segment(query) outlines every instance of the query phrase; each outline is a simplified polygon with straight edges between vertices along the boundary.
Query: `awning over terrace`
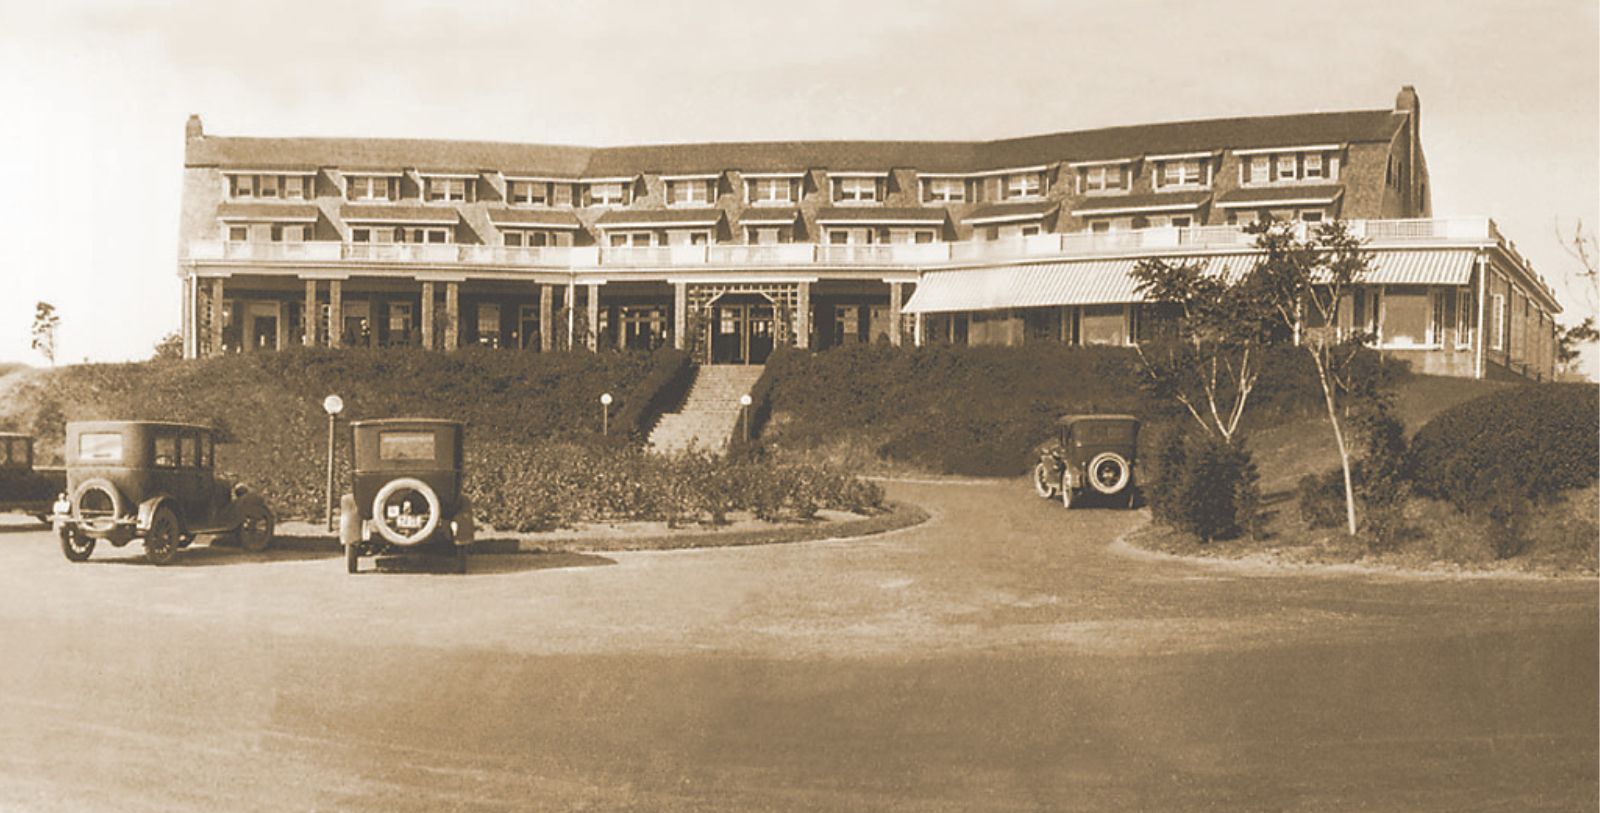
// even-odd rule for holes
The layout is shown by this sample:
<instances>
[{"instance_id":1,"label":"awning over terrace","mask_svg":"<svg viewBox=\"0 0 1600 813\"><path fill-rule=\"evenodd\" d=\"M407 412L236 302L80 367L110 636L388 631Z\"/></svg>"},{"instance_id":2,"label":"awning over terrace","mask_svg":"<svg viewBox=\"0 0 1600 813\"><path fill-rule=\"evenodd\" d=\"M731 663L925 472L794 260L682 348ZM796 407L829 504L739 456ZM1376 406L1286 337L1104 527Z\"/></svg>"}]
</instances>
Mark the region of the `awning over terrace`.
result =
<instances>
[{"instance_id":1,"label":"awning over terrace","mask_svg":"<svg viewBox=\"0 0 1600 813\"><path fill-rule=\"evenodd\" d=\"M1132 274L1138 259L1116 259L1047 262L985 268L931 271L924 274L903 311L909 313L934 313L1080 305L1135 303L1143 300ZM1370 285L1464 285L1469 282L1476 250L1472 249L1374 251L1374 268L1362 283ZM1238 281L1252 268L1259 255L1244 253L1198 257L1167 257L1167 262L1204 261L1207 272Z\"/></svg>"}]
</instances>

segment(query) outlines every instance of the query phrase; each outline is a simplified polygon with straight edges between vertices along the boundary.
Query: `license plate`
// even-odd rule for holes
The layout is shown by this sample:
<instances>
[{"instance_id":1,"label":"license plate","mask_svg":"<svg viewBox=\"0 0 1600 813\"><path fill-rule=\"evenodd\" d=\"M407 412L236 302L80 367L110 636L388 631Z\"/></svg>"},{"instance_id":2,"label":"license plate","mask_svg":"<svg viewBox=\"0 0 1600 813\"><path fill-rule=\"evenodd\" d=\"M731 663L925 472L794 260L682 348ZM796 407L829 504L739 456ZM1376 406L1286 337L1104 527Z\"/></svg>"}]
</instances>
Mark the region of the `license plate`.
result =
<instances>
[{"instance_id":1,"label":"license plate","mask_svg":"<svg viewBox=\"0 0 1600 813\"><path fill-rule=\"evenodd\" d=\"M425 523L425 518L421 516L415 515L403 514L398 517L396 521L397 526L403 529L416 529L422 527Z\"/></svg>"}]
</instances>

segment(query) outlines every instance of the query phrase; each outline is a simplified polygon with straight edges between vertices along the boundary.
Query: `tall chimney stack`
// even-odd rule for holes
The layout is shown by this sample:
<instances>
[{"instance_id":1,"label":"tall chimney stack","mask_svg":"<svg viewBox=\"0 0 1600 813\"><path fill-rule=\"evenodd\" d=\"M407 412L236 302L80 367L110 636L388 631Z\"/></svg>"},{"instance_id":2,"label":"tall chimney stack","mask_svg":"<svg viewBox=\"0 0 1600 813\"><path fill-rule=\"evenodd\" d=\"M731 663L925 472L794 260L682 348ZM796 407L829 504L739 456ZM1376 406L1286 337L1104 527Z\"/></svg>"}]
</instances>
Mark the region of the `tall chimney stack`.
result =
<instances>
[{"instance_id":1,"label":"tall chimney stack","mask_svg":"<svg viewBox=\"0 0 1600 813\"><path fill-rule=\"evenodd\" d=\"M186 139L192 140L204 137L203 126L199 115L195 114L191 114L188 118L185 129Z\"/></svg>"}]
</instances>

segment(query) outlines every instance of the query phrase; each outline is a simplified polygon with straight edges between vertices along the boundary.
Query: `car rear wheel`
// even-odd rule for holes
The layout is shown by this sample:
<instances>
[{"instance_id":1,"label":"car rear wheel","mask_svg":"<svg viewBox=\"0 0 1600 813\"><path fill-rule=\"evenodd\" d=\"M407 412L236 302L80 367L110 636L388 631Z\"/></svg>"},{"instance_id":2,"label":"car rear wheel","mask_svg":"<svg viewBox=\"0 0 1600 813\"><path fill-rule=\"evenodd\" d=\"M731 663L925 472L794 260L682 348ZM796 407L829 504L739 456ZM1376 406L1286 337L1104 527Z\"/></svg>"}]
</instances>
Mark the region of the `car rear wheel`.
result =
<instances>
[{"instance_id":1,"label":"car rear wheel","mask_svg":"<svg viewBox=\"0 0 1600 813\"><path fill-rule=\"evenodd\" d=\"M1054 498L1057 494L1056 479L1051 469L1042 461L1035 465L1033 480L1036 492L1041 498L1048 499Z\"/></svg>"},{"instance_id":2,"label":"car rear wheel","mask_svg":"<svg viewBox=\"0 0 1600 813\"><path fill-rule=\"evenodd\" d=\"M95 538L86 535L80 534L74 529L64 527L58 533L61 549L65 557L71 562L82 562L88 560L92 554L96 544Z\"/></svg>"},{"instance_id":3,"label":"car rear wheel","mask_svg":"<svg viewBox=\"0 0 1600 813\"><path fill-rule=\"evenodd\" d=\"M247 510L246 514L237 532L240 544L247 552L258 553L267 550L271 543L274 530L274 521L269 511L263 506L256 506Z\"/></svg>"},{"instance_id":4,"label":"car rear wheel","mask_svg":"<svg viewBox=\"0 0 1600 813\"><path fill-rule=\"evenodd\" d=\"M180 530L177 518L171 510L163 506L157 509L144 536L144 548L146 559L154 565L165 565L172 561L179 547Z\"/></svg>"}]
</instances>

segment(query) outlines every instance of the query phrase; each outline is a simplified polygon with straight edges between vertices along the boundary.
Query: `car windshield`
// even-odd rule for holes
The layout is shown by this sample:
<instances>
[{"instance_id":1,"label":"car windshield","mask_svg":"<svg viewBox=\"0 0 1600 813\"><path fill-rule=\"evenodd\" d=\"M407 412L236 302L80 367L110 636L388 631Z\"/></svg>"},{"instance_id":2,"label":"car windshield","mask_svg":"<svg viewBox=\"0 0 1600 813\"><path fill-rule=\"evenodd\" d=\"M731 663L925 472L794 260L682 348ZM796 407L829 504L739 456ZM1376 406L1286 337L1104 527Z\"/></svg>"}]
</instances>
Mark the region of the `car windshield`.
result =
<instances>
[{"instance_id":1,"label":"car windshield","mask_svg":"<svg viewBox=\"0 0 1600 813\"><path fill-rule=\"evenodd\" d=\"M85 462L121 462L123 455L123 441L120 433L87 433L79 436L78 459Z\"/></svg>"},{"instance_id":2,"label":"car windshield","mask_svg":"<svg viewBox=\"0 0 1600 813\"><path fill-rule=\"evenodd\" d=\"M379 455L381 460L390 461L433 461L435 454L435 437L433 432L402 431L380 432L379 439Z\"/></svg>"}]
</instances>

